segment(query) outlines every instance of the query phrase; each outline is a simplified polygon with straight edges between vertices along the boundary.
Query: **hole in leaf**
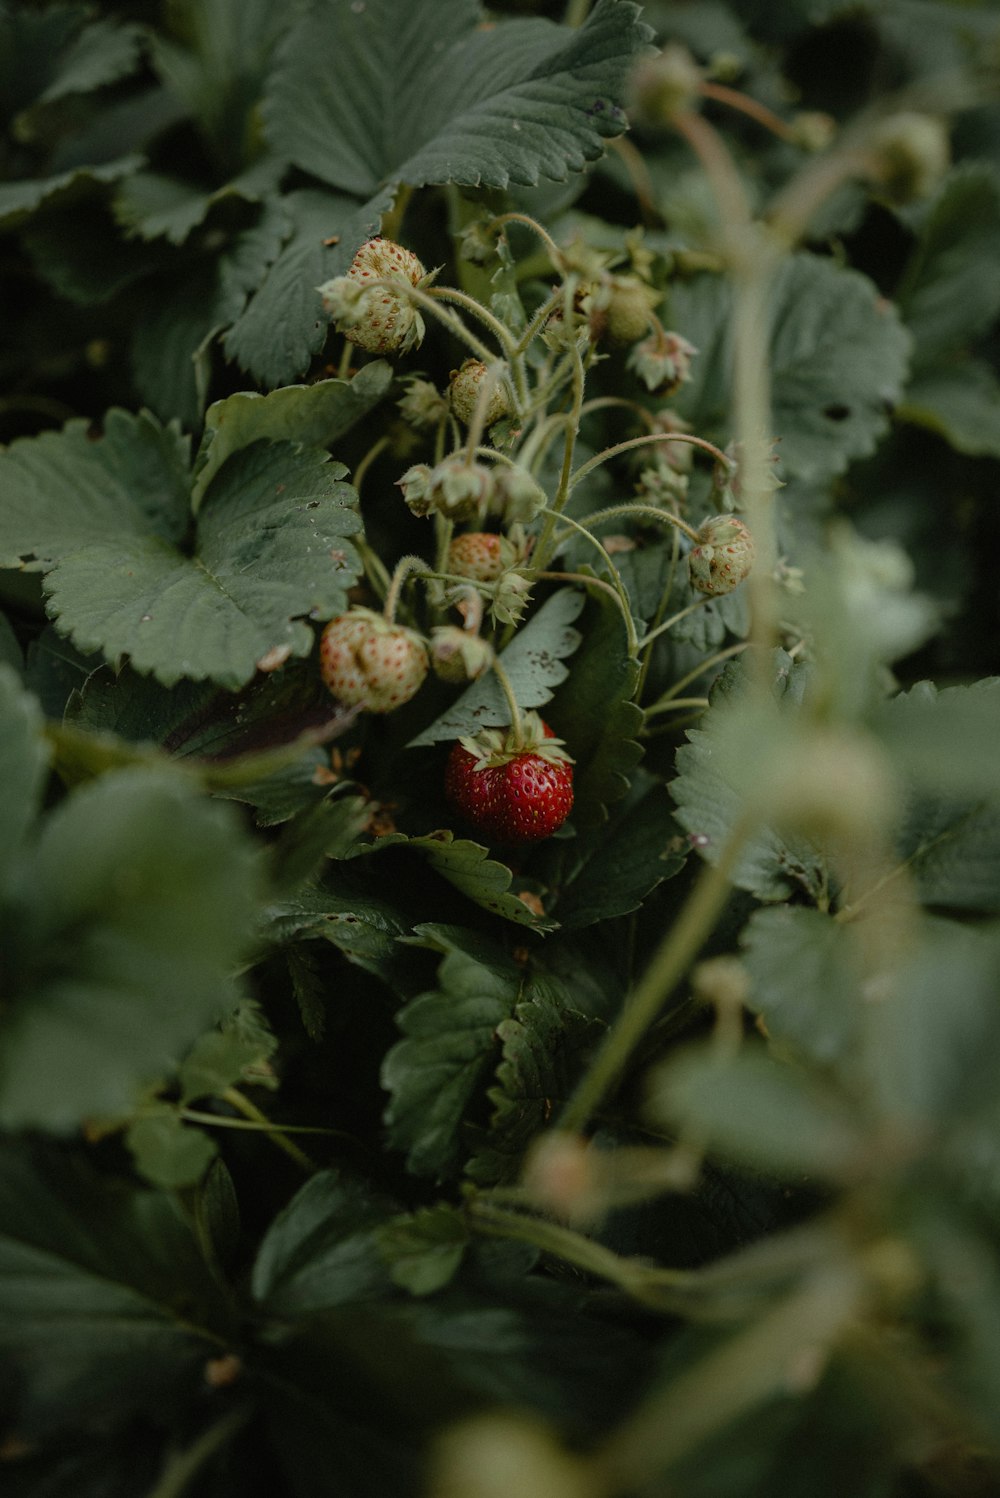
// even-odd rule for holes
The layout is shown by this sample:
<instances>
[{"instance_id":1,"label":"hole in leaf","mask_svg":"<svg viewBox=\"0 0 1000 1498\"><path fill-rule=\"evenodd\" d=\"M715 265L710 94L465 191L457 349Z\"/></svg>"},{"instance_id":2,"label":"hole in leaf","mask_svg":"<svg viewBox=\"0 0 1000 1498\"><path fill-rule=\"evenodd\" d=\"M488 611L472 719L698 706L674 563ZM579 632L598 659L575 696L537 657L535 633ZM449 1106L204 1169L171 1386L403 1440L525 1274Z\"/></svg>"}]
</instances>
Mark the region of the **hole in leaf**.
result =
<instances>
[{"instance_id":1,"label":"hole in leaf","mask_svg":"<svg viewBox=\"0 0 1000 1498\"><path fill-rule=\"evenodd\" d=\"M823 409L823 415L832 421L841 422L847 419L851 414L850 408L842 404L831 404Z\"/></svg>"}]
</instances>

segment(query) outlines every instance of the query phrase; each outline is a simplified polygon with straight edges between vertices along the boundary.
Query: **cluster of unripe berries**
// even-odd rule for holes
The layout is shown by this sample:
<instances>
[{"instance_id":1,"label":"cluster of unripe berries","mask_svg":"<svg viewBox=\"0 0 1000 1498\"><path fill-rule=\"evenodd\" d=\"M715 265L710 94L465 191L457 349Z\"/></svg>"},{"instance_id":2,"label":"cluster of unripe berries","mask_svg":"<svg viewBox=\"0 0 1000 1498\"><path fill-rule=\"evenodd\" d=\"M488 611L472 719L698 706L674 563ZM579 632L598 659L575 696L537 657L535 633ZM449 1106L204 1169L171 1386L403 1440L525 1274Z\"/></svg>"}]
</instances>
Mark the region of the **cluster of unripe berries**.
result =
<instances>
[{"instance_id":1,"label":"cluster of unripe berries","mask_svg":"<svg viewBox=\"0 0 1000 1498\"><path fill-rule=\"evenodd\" d=\"M500 534L481 528L452 537L444 564L454 586L468 595L461 609L486 589L495 618L516 623L527 600L531 579L524 569L531 544L520 527L536 518L547 496L529 471L508 460L486 464L469 449L435 462L413 464L397 483L415 516L438 515L448 522L484 522L492 514L512 533ZM453 745L446 772L446 794L454 810L489 841L527 844L551 835L568 816L573 803L573 765L562 744L535 713L515 713L517 728L487 731ZM358 605L325 625L320 644L321 675L328 689L342 704L377 714L391 713L413 699L432 669L444 680L456 683L476 679L496 663L492 646L477 633L482 599L462 626L434 627L429 640L393 620L393 605L382 614ZM426 331L418 302L433 279L415 255L389 240L377 237L361 246L347 272L320 288L326 313L350 342L376 355L394 354L418 347ZM680 335L665 331L652 313L659 297L640 277L600 271L583 285L569 315L591 337L632 345L630 365L648 389L669 395L686 379L694 349ZM416 430L437 429L452 416L476 434L515 414L506 363L469 358L453 373L445 396L428 381L413 376L399 407ZM734 589L752 568L753 543L745 524L734 515L715 515L702 524L688 558L691 584L706 595L721 595ZM560 338L556 313L546 341Z\"/></svg>"}]
</instances>

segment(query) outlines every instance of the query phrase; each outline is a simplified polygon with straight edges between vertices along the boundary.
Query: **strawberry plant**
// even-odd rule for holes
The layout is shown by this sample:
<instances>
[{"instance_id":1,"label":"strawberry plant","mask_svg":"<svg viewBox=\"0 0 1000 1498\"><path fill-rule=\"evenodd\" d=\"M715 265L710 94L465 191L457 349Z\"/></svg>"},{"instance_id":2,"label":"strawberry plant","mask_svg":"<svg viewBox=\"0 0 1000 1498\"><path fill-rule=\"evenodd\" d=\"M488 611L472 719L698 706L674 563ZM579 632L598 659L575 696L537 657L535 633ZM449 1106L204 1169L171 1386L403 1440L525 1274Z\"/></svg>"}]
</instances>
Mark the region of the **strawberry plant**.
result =
<instances>
[{"instance_id":1,"label":"strawberry plant","mask_svg":"<svg viewBox=\"0 0 1000 1498\"><path fill-rule=\"evenodd\" d=\"M1000 447L1000 14L975 0L684 0L300 0L283 11L257 0L0 3L0 214L7 295L0 432L0 1485L17 1498L381 1497L524 1498L978 1498L1000 1491L1000 681L995 488Z\"/></svg>"}]
</instances>

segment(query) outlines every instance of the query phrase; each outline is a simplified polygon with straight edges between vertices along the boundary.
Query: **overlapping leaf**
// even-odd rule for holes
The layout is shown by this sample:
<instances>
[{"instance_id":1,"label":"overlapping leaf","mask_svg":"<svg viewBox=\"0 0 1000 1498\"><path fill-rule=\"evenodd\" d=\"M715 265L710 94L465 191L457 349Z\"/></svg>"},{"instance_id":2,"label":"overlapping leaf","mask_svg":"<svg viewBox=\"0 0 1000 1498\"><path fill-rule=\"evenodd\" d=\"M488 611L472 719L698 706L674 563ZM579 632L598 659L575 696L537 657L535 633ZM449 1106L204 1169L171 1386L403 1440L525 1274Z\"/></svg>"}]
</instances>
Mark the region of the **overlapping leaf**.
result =
<instances>
[{"instance_id":1,"label":"overlapping leaf","mask_svg":"<svg viewBox=\"0 0 1000 1498\"><path fill-rule=\"evenodd\" d=\"M772 423L780 439L781 469L790 476L813 481L842 472L851 460L871 453L887 427L889 411L900 400L908 368L911 339L892 304L883 300L867 277L814 255L801 252L784 260L771 286L769 352L772 383ZM732 286L720 276L704 274L671 287L669 320L699 349L690 380L677 404L698 432L729 436L728 409L732 363Z\"/></svg>"},{"instance_id":2,"label":"overlapping leaf","mask_svg":"<svg viewBox=\"0 0 1000 1498\"><path fill-rule=\"evenodd\" d=\"M125 1421L138 1410L161 1415L172 1397L186 1397L228 1329L226 1310L182 1219L168 1196L107 1185L80 1160L7 1142L0 1150L0 1340L7 1378L13 1371L15 1406L6 1410L23 1437L40 1437L68 1428Z\"/></svg>"},{"instance_id":3,"label":"overlapping leaf","mask_svg":"<svg viewBox=\"0 0 1000 1498\"><path fill-rule=\"evenodd\" d=\"M213 481L188 541L191 514L189 483L178 436L145 415L135 418L120 411L109 413L102 442L89 441L85 423L71 423L63 432L16 444L1 460L7 502L0 523L0 551L6 564L45 570L49 609L61 630L84 652L102 651L109 660L126 653L137 671L153 673L164 684L207 678L235 690L252 678L258 661L275 649L302 656L311 650L314 636L304 618L327 618L341 610L360 564L347 538L360 528L353 489L339 481L344 471L323 452L286 443L259 442L234 454Z\"/></svg>"},{"instance_id":4,"label":"overlapping leaf","mask_svg":"<svg viewBox=\"0 0 1000 1498\"><path fill-rule=\"evenodd\" d=\"M237 994L233 975L248 945L257 891L258 861L225 807L209 804L177 776L138 769L109 774L82 788L45 818L36 842L19 858L17 884L6 900L4 1044L0 1081L0 1121L5 1128L41 1127L65 1132L91 1116L127 1114L141 1089L160 1080L196 1036L232 1008Z\"/></svg>"},{"instance_id":5,"label":"overlapping leaf","mask_svg":"<svg viewBox=\"0 0 1000 1498\"><path fill-rule=\"evenodd\" d=\"M625 0L600 0L585 25L574 33L541 21L512 23L496 28L477 27L481 12L473 0L369 0L361 6L335 0L307 11L281 47L263 107L271 142L287 159L337 188L366 198L388 180L498 187L536 183L541 176L560 181L601 154L604 140L626 128L621 94L630 62L651 33L637 21L638 7Z\"/></svg>"},{"instance_id":6,"label":"overlapping leaf","mask_svg":"<svg viewBox=\"0 0 1000 1498\"><path fill-rule=\"evenodd\" d=\"M582 611L585 600L583 595L571 589L563 589L550 597L503 651L501 658L519 706L523 708L538 708L550 700L554 689L568 674L563 661L578 648L582 637L571 625ZM489 673L475 682L437 719L411 741L410 748L458 738L484 727L506 726L510 721L510 709L494 675Z\"/></svg>"}]
</instances>

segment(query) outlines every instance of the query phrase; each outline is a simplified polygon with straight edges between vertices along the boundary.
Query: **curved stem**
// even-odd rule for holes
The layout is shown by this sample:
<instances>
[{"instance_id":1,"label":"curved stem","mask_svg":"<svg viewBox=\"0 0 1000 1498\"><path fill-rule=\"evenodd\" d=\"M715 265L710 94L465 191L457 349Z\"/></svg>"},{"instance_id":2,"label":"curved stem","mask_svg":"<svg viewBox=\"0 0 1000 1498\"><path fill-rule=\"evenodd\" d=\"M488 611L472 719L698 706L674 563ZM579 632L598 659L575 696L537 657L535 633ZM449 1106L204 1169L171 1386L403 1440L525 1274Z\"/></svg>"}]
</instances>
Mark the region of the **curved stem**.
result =
<instances>
[{"instance_id":1,"label":"curved stem","mask_svg":"<svg viewBox=\"0 0 1000 1498\"><path fill-rule=\"evenodd\" d=\"M391 438L387 435L383 435L371 446L358 463L353 475L353 487L360 497L361 488L364 478L372 464L377 458L391 443Z\"/></svg>"},{"instance_id":2,"label":"curved stem","mask_svg":"<svg viewBox=\"0 0 1000 1498\"><path fill-rule=\"evenodd\" d=\"M715 82L705 81L700 86L699 91L704 97L726 105L754 120L782 140L791 140L794 133L786 122L767 106L740 91Z\"/></svg>"},{"instance_id":3,"label":"curved stem","mask_svg":"<svg viewBox=\"0 0 1000 1498\"><path fill-rule=\"evenodd\" d=\"M559 287L544 301L539 306L526 325L516 345L515 353L519 356L523 355L548 318L558 305L562 298L562 288Z\"/></svg>"},{"instance_id":4,"label":"curved stem","mask_svg":"<svg viewBox=\"0 0 1000 1498\"><path fill-rule=\"evenodd\" d=\"M427 570L427 563L423 558L410 554L400 559L393 572L383 611L384 618L391 624L394 620L402 586L407 576L414 572Z\"/></svg>"},{"instance_id":5,"label":"curved stem","mask_svg":"<svg viewBox=\"0 0 1000 1498\"><path fill-rule=\"evenodd\" d=\"M502 214L491 221L489 228L494 229L502 228L508 223L517 222L531 229L544 244L549 251L553 266L558 266L562 258L562 253L553 238L543 226L529 215L516 211L511 211Z\"/></svg>"},{"instance_id":6,"label":"curved stem","mask_svg":"<svg viewBox=\"0 0 1000 1498\"><path fill-rule=\"evenodd\" d=\"M507 357L511 357L516 350L516 342L511 332L503 322L474 298L456 288L435 286L431 288L428 294L433 301L445 301L456 304L476 317L495 334Z\"/></svg>"},{"instance_id":7,"label":"curved stem","mask_svg":"<svg viewBox=\"0 0 1000 1498\"><path fill-rule=\"evenodd\" d=\"M728 471L731 465L725 453L714 444L705 439L683 433L650 433L639 437L626 440L602 451L583 464L571 477L570 488L574 487L594 469L622 453L639 447L653 445L666 442L683 443L697 447L710 453L718 464Z\"/></svg>"},{"instance_id":8,"label":"curved stem","mask_svg":"<svg viewBox=\"0 0 1000 1498\"><path fill-rule=\"evenodd\" d=\"M678 531L682 532L693 542L698 543L698 533L685 522L671 512L638 502L628 502L621 505L614 506L595 512L587 517L590 525L596 525L610 519L632 515L654 520L671 525Z\"/></svg>"},{"instance_id":9,"label":"curved stem","mask_svg":"<svg viewBox=\"0 0 1000 1498\"><path fill-rule=\"evenodd\" d=\"M538 565L547 563L556 517L560 516L569 496L571 485L572 464L583 401L585 377L582 359L579 348L573 347L573 401L571 409L566 418L566 430L563 460L558 487L551 509L552 513L547 514L544 526L537 545Z\"/></svg>"},{"instance_id":10,"label":"curved stem","mask_svg":"<svg viewBox=\"0 0 1000 1498\"><path fill-rule=\"evenodd\" d=\"M515 747L519 747L523 742L523 722L519 706L517 702L509 676L498 656L494 655L491 664L505 696L511 715L511 728Z\"/></svg>"},{"instance_id":11,"label":"curved stem","mask_svg":"<svg viewBox=\"0 0 1000 1498\"><path fill-rule=\"evenodd\" d=\"M660 1009L697 955L715 925L730 894L730 875L753 827L745 816L733 829L716 863L705 865L685 905L658 948L641 979L565 1109L558 1127L575 1133L584 1127L592 1113L619 1081L638 1043L658 1016Z\"/></svg>"},{"instance_id":12,"label":"curved stem","mask_svg":"<svg viewBox=\"0 0 1000 1498\"><path fill-rule=\"evenodd\" d=\"M545 1218L498 1207L485 1197L475 1197L466 1209L470 1227L476 1232L489 1236L506 1238L531 1244L542 1251L617 1285L637 1299L659 1306L661 1298L656 1294L657 1289L681 1291L701 1290L699 1272L654 1267L643 1261L624 1257L569 1228Z\"/></svg>"},{"instance_id":13,"label":"curved stem","mask_svg":"<svg viewBox=\"0 0 1000 1498\"><path fill-rule=\"evenodd\" d=\"M675 527L672 532L671 558L666 582L651 622L651 630L655 631L661 622L664 610L671 596L679 558L679 532ZM650 647L644 651L635 697L640 703L652 660L652 651Z\"/></svg>"},{"instance_id":14,"label":"curved stem","mask_svg":"<svg viewBox=\"0 0 1000 1498\"><path fill-rule=\"evenodd\" d=\"M609 554L598 538L582 524L571 517L566 515L555 516L554 511L545 506L540 513L557 518L565 525L591 543L609 568L615 581L611 586L615 594L625 621L629 644L630 655L634 655L638 648L638 641L629 598L616 568ZM571 575L540 572L538 576L546 578L576 576Z\"/></svg>"},{"instance_id":15,"label":"curved stem","mask_svg":"<svg viewBox=\"0 0 1000 1498\"><path fill-rule=\"evenodd\" d=\"M621 613L626 624L629 640L629 654L634 657L639 646L631 614L627 607L623 607L623 597L615 587L603 579L585 574L569 572L544 571L536 574L539 580L547 580L567 582L574 582L603 591L612 598Z\"/></svg>"},{"instance_id":16,"label":"curved stem","mask_svg":"<svg viewBox=\"0 0 1000 1498\"><path fill-rule=\"evenodd\" d=\"M644 648L651 644L655 639L672 628L679 622L713 600L711 595L702 595L658 625L643 637L640 647Z\"/></svg>"},{"instance_id":17,"label":"curved stem","mask_svg":"<svg viewBox=\"0 0 1000 1498\"><path fill-rule=\"evenodd\" d=\"M644 710L647 718L654 714L668 710L678 694L715 665L719 664L748 648L749 641L742 641L715 654L702 662L678 681L653 704Z\"/></svg>"},{"instance_id":18,"label":"curved stem","mask_svg":"<svg viewBox=\"0 0 1000 1498\"><path fill-rule=\"evenodd\" d=\"M222 1094L221 1098L264 1129L275 1145L282 1150L302 1168L311 1173L316 1171L316 1166L309 1156L289 1139L281 1129L273 1124L270 1119L235 1087L229 1087Z\"/></svg>"}]
</instances>

